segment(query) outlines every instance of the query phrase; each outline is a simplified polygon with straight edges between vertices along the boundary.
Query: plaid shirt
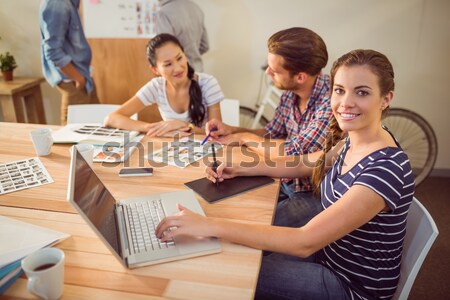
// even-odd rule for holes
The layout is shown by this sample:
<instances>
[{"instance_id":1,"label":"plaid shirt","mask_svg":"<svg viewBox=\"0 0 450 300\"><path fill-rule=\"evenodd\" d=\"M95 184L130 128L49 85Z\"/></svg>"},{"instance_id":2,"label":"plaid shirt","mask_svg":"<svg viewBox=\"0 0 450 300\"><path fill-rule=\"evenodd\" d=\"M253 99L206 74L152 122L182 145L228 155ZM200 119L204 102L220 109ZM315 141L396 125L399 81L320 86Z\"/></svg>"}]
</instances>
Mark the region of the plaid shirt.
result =
<instances>
[{"instance_id":1,"label":"plaid shirt","mask_svg":"<svg viewBox=\"0 0 450 300\"><path fill-rule=\"evenodd\" d=\"M307 107L303 114L300 112L299 103L299 97L291 91L286 91L282 94L280 102L275 112L275 116L265 127L271 138L285 138L285 149L286 155L297 155L314 152L322 149L325 141L329 123L332 116L330 101L330 80L329 76L321 73L317 78L308 102ZM299 181L299 186L295 191L311 191L312 187L310 178L301 178ZM293 179L287 178L283 178L284 183Z\"/></svg>"}]
</instances>

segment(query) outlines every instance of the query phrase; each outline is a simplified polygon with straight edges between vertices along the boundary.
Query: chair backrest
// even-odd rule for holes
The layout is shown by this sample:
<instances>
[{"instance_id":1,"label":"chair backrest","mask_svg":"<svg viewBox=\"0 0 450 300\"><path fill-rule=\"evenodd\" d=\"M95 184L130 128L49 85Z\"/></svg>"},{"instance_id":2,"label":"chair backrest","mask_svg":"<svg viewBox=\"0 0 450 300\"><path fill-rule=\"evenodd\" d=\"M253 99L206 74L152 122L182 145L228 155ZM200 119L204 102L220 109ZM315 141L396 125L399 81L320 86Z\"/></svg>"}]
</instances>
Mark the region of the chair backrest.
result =
<instances>
[{"instance_id":1,"label":"chair backrest","mask_svg":"<svg viewBox=\"0 0 450 300\"><path fill-rule=\"evenodd\" d=\"M82 104L78 105L69 105L68 107L67 120L67 124L80 123L103 123L105 117L110 113L117 109L121 105L111 104ZM131 118L137 120L137 114L134 114Z\"/></svg>"},{"instance_id":2,"label":"chair backrest","mask_svg":"<svg viewBox=\"0 0 450 300\"><path fill-rule=\"evenodd\" d=\"M220 103L220 107L221 111L222 121L227 124L233 126L239 126L239 118L240 120L239 112L239 108L240 104L239 100L233 99L223 99Z\"/></svg>"},{"instance_id":3,"label":"chair backrest","mask_svg":"<svg viewBox=\"0 0 450 300\"><path fill-rule=\"evenodd\" d=\"M399 283L396 291L392 299L406 300L409 294L416 277L421 267L423 262L436 238L439 232L435 223L432 217L423 205L414 197L410 207L407 220L406 233L404 242L401 267Z\"/></svg>"}]
</instances>

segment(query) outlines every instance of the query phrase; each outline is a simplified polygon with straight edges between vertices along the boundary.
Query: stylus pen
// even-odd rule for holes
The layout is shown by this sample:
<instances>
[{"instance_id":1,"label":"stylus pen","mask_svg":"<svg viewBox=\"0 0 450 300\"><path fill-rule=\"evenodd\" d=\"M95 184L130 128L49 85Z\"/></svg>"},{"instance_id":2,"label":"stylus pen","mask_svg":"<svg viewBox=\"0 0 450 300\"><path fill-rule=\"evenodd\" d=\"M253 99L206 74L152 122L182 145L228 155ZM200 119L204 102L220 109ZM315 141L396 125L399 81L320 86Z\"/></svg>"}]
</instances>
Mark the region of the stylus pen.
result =
<instances>
[{"instance_id":1,"label":"stylus pen","mask_svg":"<svg viewBox=\"0 0 450 300\"><path fill-rule=\"evenodd\" d=\"M201 145L204 145L210 136L211 132L216 131L217 131L217 128L212 128L209 133L204 139L201 143Z\"/></svg>"},{"instance_id":2,"label":"stylus pen","mask_svg":"<svg viewBox=\"0 0 450 300\"><path fill-rule=\"evenodd\" d=\"M217 173L217 169L218 165L216 157L216 155L214 143L211 144L211 145L213 157L213 165L212 167L213 171ZM219 183L219 181L217 177L216 179L216 185L220 184Z\"/></svg>"}]
</instances>

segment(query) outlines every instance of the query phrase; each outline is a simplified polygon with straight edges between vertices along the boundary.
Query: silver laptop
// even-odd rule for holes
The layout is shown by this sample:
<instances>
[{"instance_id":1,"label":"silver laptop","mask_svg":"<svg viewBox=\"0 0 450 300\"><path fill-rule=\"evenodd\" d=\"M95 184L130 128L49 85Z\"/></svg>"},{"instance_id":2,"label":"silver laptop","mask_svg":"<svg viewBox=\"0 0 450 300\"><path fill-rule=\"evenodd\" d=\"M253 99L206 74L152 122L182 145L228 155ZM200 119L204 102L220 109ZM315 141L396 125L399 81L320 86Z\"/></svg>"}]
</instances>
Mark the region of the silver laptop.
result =
<instances>
[{"instance_id":1,"label":"silver laptop","mask_svg":"<svg viewBox=\"0 0 450 300\"><path fill-rule=\"evenodd\" d=\"M205 215L192 190L182 190L174 192L130 198L117 201L108 190L80 153L76 147L72 147L72 154L68 190L68 200L116 257L128 268L132 268L220 252L221 248L220 242L214 238L196 238L183 236L177 237L167 243L161 242L155 235L155 228L163 217L177 213L176 203L179 203L200 214Z\"/></svg>"}]
</instances>

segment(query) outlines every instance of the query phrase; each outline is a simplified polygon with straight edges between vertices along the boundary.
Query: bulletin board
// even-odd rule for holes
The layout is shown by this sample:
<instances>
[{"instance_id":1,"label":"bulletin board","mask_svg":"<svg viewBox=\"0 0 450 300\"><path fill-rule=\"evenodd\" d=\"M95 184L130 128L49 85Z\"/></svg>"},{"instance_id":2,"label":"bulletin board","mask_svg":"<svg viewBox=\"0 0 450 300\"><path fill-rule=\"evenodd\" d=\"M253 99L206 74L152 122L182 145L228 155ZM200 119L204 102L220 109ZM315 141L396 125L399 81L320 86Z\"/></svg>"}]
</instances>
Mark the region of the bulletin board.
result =
<instances>
[{"instance_id":1,"label":"bulletin board","mask_svg":"<svg viewBox=\"0 0 450 300\"><path fill-rule=\"evenodd\" d=\"M146 54L146 46L150 38L154 36L155 7L159 8L156 0L82 0L80 12L83 20L83 28L92 52L92 58L93 76L98 96L101 103L110 104L121 104L135 95L139 89L155 76L150 69ZM139 120L150 122L158 121L162 119L156 105L151 105L138 114ZM145 25L145 21L148 9L152 9L148 34ZM139 24L144 24L144 31L138 30Z\"/></svg>"},{"instance_id":2,"label":"bulletin board","mask_svg":"<svg viewBox=\"0 0 450 300\"><path fill-rule=\"evenodd\" d=\"M87 38L151 38L156 34L154 29L156 14L159 8L157 0L83 0L84 31Z\"/></svg>"}]
</instances>

